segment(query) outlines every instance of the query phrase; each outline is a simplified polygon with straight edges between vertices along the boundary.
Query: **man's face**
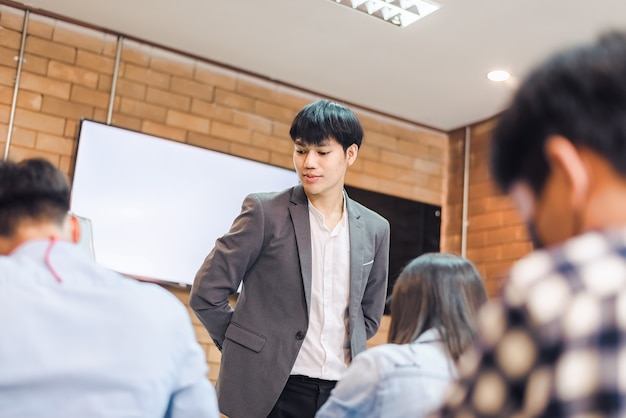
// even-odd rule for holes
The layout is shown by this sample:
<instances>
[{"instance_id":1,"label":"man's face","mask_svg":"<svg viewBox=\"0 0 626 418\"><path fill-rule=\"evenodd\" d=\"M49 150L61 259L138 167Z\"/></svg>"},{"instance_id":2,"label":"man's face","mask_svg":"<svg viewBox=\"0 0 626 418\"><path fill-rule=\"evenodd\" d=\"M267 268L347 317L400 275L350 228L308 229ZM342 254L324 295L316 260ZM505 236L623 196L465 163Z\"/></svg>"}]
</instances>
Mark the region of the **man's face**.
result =
<instances>
[{"instance_id":1,"label":"man's face","mask_svg":"<svg viewBox=\"0 0 626 418\"><path fill-rule=\"evenodd\" d=\"M578 218L576 212L572 206L567 186L559 174L551 173L546 181L543 189L539 195L535 194L528 184L521 182L516 183L511 189L509 194L522 218L527 225L529 237L536 249L560 243L576 235L579 231Z\"/></svg>"},{"instance_id":2,"label":"man's face","mask_svg":"<svg viewBox=\"0 0 626 418\"><path fill-rule=\"evenodd\" d=\"M339 192L343 189L345 174L348 167L355 161L358 150L358 146L352 144L345 153L339 141L331 137L325 140L319 145L307 144L299 138L294 141L294 152L293 156L294 166L306 193L309 198L328 195L334 193Z\"/></svg>"}]
</instances>

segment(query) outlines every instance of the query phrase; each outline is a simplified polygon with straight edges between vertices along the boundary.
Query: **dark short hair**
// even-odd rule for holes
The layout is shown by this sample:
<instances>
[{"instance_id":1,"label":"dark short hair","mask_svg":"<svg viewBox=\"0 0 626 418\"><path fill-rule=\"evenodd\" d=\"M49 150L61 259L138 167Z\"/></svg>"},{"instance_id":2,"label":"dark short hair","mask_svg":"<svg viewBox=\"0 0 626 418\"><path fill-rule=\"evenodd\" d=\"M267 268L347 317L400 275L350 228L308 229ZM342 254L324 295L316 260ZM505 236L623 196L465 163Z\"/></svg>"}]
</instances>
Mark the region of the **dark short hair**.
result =
<instances>
[{"instance_id":1,"label":"dark short hair","mask_svg":"<svg viewBox=\"0 0 626 418\"><path fill-rule=\"evenodd\" d=\"M69 209L70 191L68 182L64 174L47 161L43 159L28 159L18 163L7 161L0 162L0 236L12 236L18 224L24 220L52 222L62 226Z\"/></svg>"},{"instance_id":2,"label":"dark short hair","mask_svg":"<svg viewBox=\"0 0 626 418\"><path fill-rule=\"evenodd\" d=\"M391 301L391 321L389 335L389 343L404 344L414 341L423 333L432 328L437 329L450 355L456 360L473 342L477 335L477 312L487 299L483 281L473 264L463 257L442 253L426 253L412 260L402 271L394 286Z\"/></svg>"},{"instance_id":3,"label":"dark short hair","mask_svg":"<svg viewBox=\"0 0 626 418\"><path fill-rule=\"evenodd\" d=\"M575 146L589 149L606 159L618 173L626 175L626 33L612 32L600 37L595 43L561 51L548 59L530 73L521 85L510 106L500 117L493 134L490 161L493 177L503 191L508 191L515 182L522 181L528 183L537 195L541 192L550 171L544 152L545 141L552 135L560 135L566 138Z\"/></svg>"},{"instance_id":4,"label":"dark short hair","mask_svg":"<svg viewBox=\"0 0 626 418\"><path fill-rule=\"evenodd\" d=\"M290 135L293 140L300 139L306 143L311 144L318 145L325 140L331 137L337 140L342 146L345 152L353 143L360 147L363 136L363 130L358 119L351 110L344 106L327 100L319 100L306 106L297 114L292 123L290 130Z\"/></svg>"}]
</instances>

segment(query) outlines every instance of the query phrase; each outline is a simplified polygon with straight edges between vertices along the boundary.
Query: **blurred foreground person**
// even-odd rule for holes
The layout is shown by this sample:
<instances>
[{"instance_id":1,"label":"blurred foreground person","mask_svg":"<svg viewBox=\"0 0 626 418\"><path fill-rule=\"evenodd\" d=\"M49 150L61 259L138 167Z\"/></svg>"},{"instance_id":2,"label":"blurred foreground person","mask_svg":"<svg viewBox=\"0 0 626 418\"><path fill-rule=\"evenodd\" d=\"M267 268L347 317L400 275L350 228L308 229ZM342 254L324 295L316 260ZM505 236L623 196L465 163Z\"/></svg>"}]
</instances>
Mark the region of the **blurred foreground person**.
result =
<instances>
[{"instance_id":1,"label":"blurred foreground person","mask_svg":"<svg viewBox=\"0 0 626 418\"><path fill-rule=\"evenodd\" d=\"M172 294L156 285L137 282L99 266L68 237L78 241L76 234L68 233L69 186L64 175L46 160L32 159L18 163L0 162L0 417L60 417L219 417L214 389L206 377L207 368L203 351L197 342L186 309Z\"/></svg>"},{"instance_id":2,"label":"blurred foreground person","mask_svg":"<svg viewBox=\"0 0 626 418\"><path fill-rule=\"evenodd\" d=\"M609 33L595 43L558 53L536 68L522 84L509 109L501 116L493 135L491 163L493 176L503 191L509 194L527 225L537 250L517 263L513 268L501 302L485 308L481 314L482 349L473 365L463 372L463 381L454 390L441 416L450 417L624 417L626 413L626 210L626 33Z\"/></svg>"}]
</instances>

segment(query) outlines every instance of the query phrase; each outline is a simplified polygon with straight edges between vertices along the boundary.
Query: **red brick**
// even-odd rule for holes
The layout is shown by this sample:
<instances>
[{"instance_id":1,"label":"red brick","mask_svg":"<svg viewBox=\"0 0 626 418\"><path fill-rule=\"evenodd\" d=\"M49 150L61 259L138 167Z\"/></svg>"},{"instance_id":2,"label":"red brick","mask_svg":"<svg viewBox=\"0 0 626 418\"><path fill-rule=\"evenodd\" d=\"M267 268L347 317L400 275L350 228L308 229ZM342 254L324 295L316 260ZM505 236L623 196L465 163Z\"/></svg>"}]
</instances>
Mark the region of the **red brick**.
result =
<instances>
[{"instance_id":1,"label":"red brick","mask_svg":"<svg viewBox=\"0 0 626 418\"><path fill-rule=\"evenodd\" d=\"M283 154L273 151L270 157L270 163L273 165L293 170L293 162L291 154L287 155Z\"/></svg>"},{"instance_id":2,"label":"red brick","mask_svg":"<svg viewBox=\"0 0 626 418\"><path fill-rule=\"evenodd\" d=\"M173 110L168 110L167 113L166 123L172 126L186 129L192 131L207 134L209 133L210 125L210 121L206 119Z\"/></svg>"},{"instance_id":3,"label":"red brick","mask_svg":"<svg viewBox=\"0 0 626 418\"><path fill-rule=\"evenodd\" d=\"M211 126L211 135L219 138L223 138L242 143L250 143L251 135L250 130L232 125L223 123L218 121L214 121Z\"/></svg>"},{"instance_id":4,"label":"red brick","mask_svg":"<svg viewBox=\"0 0 626 418\"><path fill-rule=\"evenodd\" d=\"M176 93L183 94L193 97L205 100L209 102L213 101L214 93L214 87L206 84L201 83L188 79L177 77L172 77L171 91Z\"/></svg>"},{"instance_id":5,"label":"red brick","mask_svg":"<svg viewBox=\"0 0 626 418\"><path fill-rule=\"evenodd\" d=\"M155 52L150 61L150 67L157 71L186 78L190 78L193 76L194 68L194 61L179 54L178 54L163 51Z\"/></svg>"},{"instance_id":6,"label":"red brick","mask_svg":"<svg viewBox=\"0 0 626 418\"><path fill-rule=\"evenodd\" d=\"M241 110L247 111L253 113L255 109L255 100L253 99L239 94L224 90L220 88L215 88L215 103L225 107L230 107Z\"/></svg>"},{"instance_id":7,"label":"red brick","mask_svg":"<svg viewBox=\"0 0 626 418\"><path fill-rule=\"evenodd\" d=\"M40 150L47 151L64 155L72 155L74 148L74 140L72 139L65 138L61 136L51 135L44 133L38 133L36 141L36 148Z\"/></svg>"},{"instance_id":8,"label":"red brick","mask_svg":"<svg viewBox=\"0 0 626 418\"><path fill-rule=\"evenodd\" d=\"M12 144L9 150L9 159L15 161L20 161L31 158L43 158L51 162L53 165L58 166L60 161L60 156L57 154L45 151L32 148L27 148L19 146L15 146Z\"/></svg>"},{"instance_id":9,"label":"red brick","mask_svg":"<svg viewBox=\"0 0 626 418\"><path fill-rule=\"evenodd\" d=\"M120 112L129 116L133 116L142 119L147 119L161 123L165 122L167 115L167 110L163 107L149 104L127 98L121 98L120 105Z\"/></svg>"},{"instance_id":10,"label":"red brick","mask_svg":"<svg viewBox=\"0 0 626 418\"><path fill-rule=\"evenodd\" d=\"M40 93L49 95L63 99L69 99L70 97L71 83L66 81L54 80L46 77L26 72L22 72L20 79L20 89L24 89Z\"/></svg>"},{"instance_id":11,"label":"red brick","mask_svg":"<svg viewBox=\"0 0 626 418\"><path fill-rule=\"evenodd\" d=\"M75 48L63 45L50 41L30 36L26 39L25 51L40 56L45 57L64 62L71 63L75 63L76 54L76 50Z\"/></svg>"},{"instance_id":12,"label":"red brick","mask_svg":"<svg viewBox=\"0 0 626 418\"><path fill-rule=\"evenodd\" d=\"M143 122L141 131L144 133L160 137L165 138L179 142L186 142L186 130L146 120Z\"/></svg>"},{"instance_id":13,"label":"red brick","mask_svg":"<svg viewBox=\"0 0 626 418\"><path fill-rule=\"evenodd\" d=\"M63 137L67 137L76 139L77 138L78 130L78 126L79 120L67 120L66 123Z\"/></svg>"},{"instance_id":14,"label":"red brick","mask_svg":"<svg viewBox=\"0 0 626 418\"><path fill-rule=\"evenodd\" d=\"M0 11L0 26L5 28L10 29L21 32L23 28L24 17L24 13L11 10L6 8L3 5Z\"/></svg>"},{"instance_id":15,"label":"red brick","mask_svg":"<svg viewBox=\"0 0 626 418\"><path fill-rule=\"evenodd\" d=\"M393 151L397 151L397 146L398 140L394 137L376 132L372 131L368 131L370 132L365 132L363 142L363 146L373 147L377 147Z\"/></svg>"},{"instance_id":16,"label":"red brick","mask_svg":"<svg viewBox=\"0 0 626 418\"><path fill-rule=\"evenodd\" d=\"M48 96L44 96L41 111L46 114L79 120L82 118L92 118L93 114L93 107L81 104L58 99Z\"/></svg>"},{"instance_id":17,"label":"red brick","mask_svg":"<svg viewBox=\"0 0 626 418\"><path fill-rule=\"evenodd\" d=\"M146 94L146 102L161 105L166 107L183 111L188 111L190 108L190 98L186 96L169 92L152 87L148 87Z\"/></svg>"},{"instance_id":18,"label":"red brick","mask_svg":"<svg viewBox=\"0 0 626 418\"><path fill-rule=\"evenodd\" d=\"M139 118L117 113L112 115L112 124L116 126L136 131L141 131L142 124L142 120Z\"/></svg>"},{"instance_id":19,"label":"red brick","mask_svg":"<svg viewBox=\"0 0 626 418\"><path fill-rule=\"evenodd\" d=\"M278 151L291 156L293 155L293 144L291 140L287 140L269 135L267 135L257 132L252 132L251 144L257 147L271 150L275 152Z\"/></svg>"},{"instance_id":20,"label":"red brick","mask_svg":"<svg viewBox=\"0 0 626 418\"><path fill-rule=\"evenodd\" d=\"M18 91L17 102L17 107L24 108L37 111L40 110L43 102L43 95L40 93L31 92L23 89ZM8 103L9 104L13 103L10 100ZM11 93L11 99L12 97L12 91Z\"/></svg>"},{"instance_id":21,"label":"red brick","mask_svg":"<svg viewBox=\"0 0 626 418\"><path fill-rule=\"evenodd\" d=\"M104 92L107 92L109 95L112 89L112 77L108 75L103 74L99 74L98 80L97 89Z\"/></svg>"},{"instance_id":22,"label":"red brick","mask_svg":"<svg viewBox=\"0 0 626 418\"><path fill-rule=\"evenodd\" d=\"M270 158L270 151L263 149L236 143L231 144L231 154L252 160L268 163Z\"/></svg>"},{"instance_id":23,"label":"red brick","mask_svg":"<svg viewBox=\"0 0 626 418\"><path fill-rule=\"evenodd\" d=\"M147 87L145 84L140 83L129 80L123 79L118 79L116 87L116 95L127 97L139 100L144 100L146 95Z\"/></svg>"},{"instance_id":24,"label":"red brick","mask_svg":"<svg viewBox=\"0 0 626 418\"><path fill-rule=\"evenodd\" d=\"M236 85L236 78L233 72L211 64L199 62L197 62L194 74L194 79L203 83L229 90L234 90Z\"/></svg>"},{"instance_id":25,"label":"red brick","mask_svg":"<svg viewBox=\"0 0 626 418\"><path fill-rule=\"evenodd\" d=\"M266 118L243 112L235 111L234 114L234 119L233 121L235 125L248 128L253 131L262 133L266 134L270 134L272 130L272 122Z\"/></svg>"},{"instance_id":26,"label":"red brick","mask_svg":"<svg viewBox=\"0 0 626 418\"><path fill-rule=\"evenodd\" d=\"M25 53L23 59L22 67L22 71L36 74L46 76L50 59L48 58L37 56L29 53Z\"/></svg>"},{"instance_id":27,"label":"red brick","mask_svg":"<svg viewBox=\"0 0 626 418\"><path fill-rule=\"evenodd\" d=\"M102 108L107 108L110 100L110 93L87 88L79 85L73 85L71 91L71 100L79 103Z\"/></svg>"},{"instance_id":28,"label":"red brick","mask_svg":"<svg viewBox=\"0 0 626 418\"><path fill-rule=\"evenodd\" d=\"M256 101L256 113L259 115L269 118L269 119L281 121L287 123L291 123L296 115L298 113L292 109L281 106L276 105L262 101Z\"/></svg>"},{"instance_id":29,"label":"red brick","mask_svg":"<svg viewBox=\"0 0 626 418\"><path fill-rule=\"evenodd\" d=\"M14 122L16 126L34 130L58 135L63 135L65 124L65 120L64 118L47 115L42 113L18 108L16 109ZM0 120L4 120L4 118L0 118Z\"/></svg>"},{"instance_id":30,"label":"red brick","mask_svg":"<svg viewBox=\"0 0 626 418\"><path fill-rule=\"evenodd\" d=\"M283 137L283 138L291 140L290 134L289 133L291 126L291 122L289 123L284 123L277 121L273 121L271 134L278 137Z\"/></svg>"},{"instance_id":31,"label":"red brick","mask_svg":"<svg viewBox=\"0 0 626 418\"><path fill-rule=\"evenodd\" d=\"M77 52L76 61L76 65L83 68L93 70L97 72L109 74L113 74L115 63L114 58L109 57L99 54L79 49Z\"/></svg>"},{"instance_id":32,"label":"red brick","mask_svg":"<svg viewBox=\"0 0 626 418\"><path fill-rule=\"evenodd\" d=\"M0 27L0 45L6 47L16 50L19 50L21 42L21 32L19 32L12 30Z\"/></svg>"},{"instance_id":33,"label":"red brick","mask_svg":"<svg viewBox=\"0 0 626 418\"><path fill-rule=\"evenodd\" d=\"M4 47L0 47L0 65L2 65L11 68L17 68L17 60L18 52L13 49Z\"/></svg>"},{"instance_id":34,"label":"red brick","mask_svg":"<svg viewBox=\"0 0 626 418\"><path fill-rule=\"evenodd\" d=\"M278 94L277 89L277 84L273 82L270 82L249 76L244 75L240 75L237 79L235 91L245 96L257 99L261 99L272 102L276 102Z\"/></svg>"},{"instance_id":35,"label":"red brick","mask_svg":"<svg viewBox=\"0 0 626 418\"><path fill-rule=\"evenodd\" d=\"M303 93L291 88L278 85L277 90L276 98L273 100L278 104L293 109L297 112L307 105L318 99L314 96L307 93Z\"/></svg>"},{"instance_id":36,"label":"red brick","mask_svg":"<svg viewBox=\"0 0 626 418\"><path fill-rule=\"evenodd\" d=\"M98 53L104 50L104 43L114 41L114 36L105 34L99 31L60 21L57 21L55 27L52 38L55 43L71 46L80 49L87 50Z\"/></svg>"},{"instance_id":37,"label":"red brick","mask_svg":"<svg viewBox=\"0 0 626 418\"><path fill-rule=\"evenodd\" d=\"M138 43L138 42L125 39L123 43L123 47L121 53L121 62L127 62L144 67L148 66L150 62L150 55L149 53L152 48L146 45Z\"/></svg>"},{"instance_id":38,"label":"red brick","mask_svg":"<svg viewBox=\"0 0 626 418\"><path fill-rule=\"evenodd\" d=\"M197 115L213 120L217 120L230 123L234 121L234 111L227 107L217 105L214 103L209 103L199 99L193 98L191 106L191 113Z\"/></svg>"},{"instance_id":39,"label":"red brick","mask_svg":"<svg viewBox=\"0 0 626 418\"><path fill-rule=\"evenodd\" d=\"M232 143L231 141L213 137L212 136L200 134L196 132L189 131L187 137L187 143L209 149L225 153L230 153L230 147Z\"/></svg>"},{"instance_id":40,"label":"red brick","mask_svg":"<svg viewBox=\"0 0 626 418\"><path fill-rule=\"evenodd\" d=\"M54 30L54 26L57 21L51 18L31 13L29 17L28 28L27 32L30 36L34 36L48 40L51 40Z\"/></svg>"},{"instance_id":41,"label":"red brick","mask_svg":"<svg viewBox=\"0 0 626 418\"><path fill-rule=\"evenodd\" d=\"M123 77L128 79L164 89L169 89L171 77L169 74L158 72L152 69L140 67L132 64L127 64L124 66Z\"/></svg>"},{"instance_id":42,"label":"red brick","mask_svg":"<svg viewBox=\"0 0 626 418\"><path fill-rule=\"evenodd\" d=\"M97 87L98 78L98 74L92 71L71 65L64 64L57 61L50 61L48 68L48 77L70 82L92 88Z\"/></svg>"},{"instance_id":43,"label":"red brick","mask_svg":"<svg viewBox=\"0 0 626 418\"><path fill-rule=\"evenodd\" d=\"M32 130L24 129L18 127L14 127L13 132L11 136L11 145L15 144L16 145L28 148L35 148L36 140L36 132ZM6 138L6 128L4 130L2 138ZM1 149L4 151L4 148Z\"/></svg>"}]
</instances>

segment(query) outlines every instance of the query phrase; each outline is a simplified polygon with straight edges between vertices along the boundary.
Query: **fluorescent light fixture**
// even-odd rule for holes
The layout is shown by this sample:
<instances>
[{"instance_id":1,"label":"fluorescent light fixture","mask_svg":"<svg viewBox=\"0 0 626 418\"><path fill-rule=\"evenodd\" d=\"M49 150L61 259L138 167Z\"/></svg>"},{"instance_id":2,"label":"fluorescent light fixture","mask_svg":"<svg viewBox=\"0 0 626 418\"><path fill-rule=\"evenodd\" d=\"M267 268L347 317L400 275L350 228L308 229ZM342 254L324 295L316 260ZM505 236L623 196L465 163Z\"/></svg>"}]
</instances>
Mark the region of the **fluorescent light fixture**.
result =
<instances>
[{"instance_id":1,"label":"fluorescent light fixture","mask_svg":"<svg viewBox=\"0 0 626 418\"><path fill-rule=\"evenodd\" d=\"M331 0L334 2L388 22L400 27L405 27L424 17L440 8L440 4L430 0Z\"/></svg>"},{"instance_id":2,"label":"fluorescent light fixture","mask_svg":"<svg viewBox=\"0 0 626 418\"><path fill-rule=\"evenodd\" d=\"M510 74L506 71L502 70L493 70L495 71L491 71L487 74L487 78L492 81L495 81L500 82L508 80L510 78Z\"/></svg>"}]
</instances>

